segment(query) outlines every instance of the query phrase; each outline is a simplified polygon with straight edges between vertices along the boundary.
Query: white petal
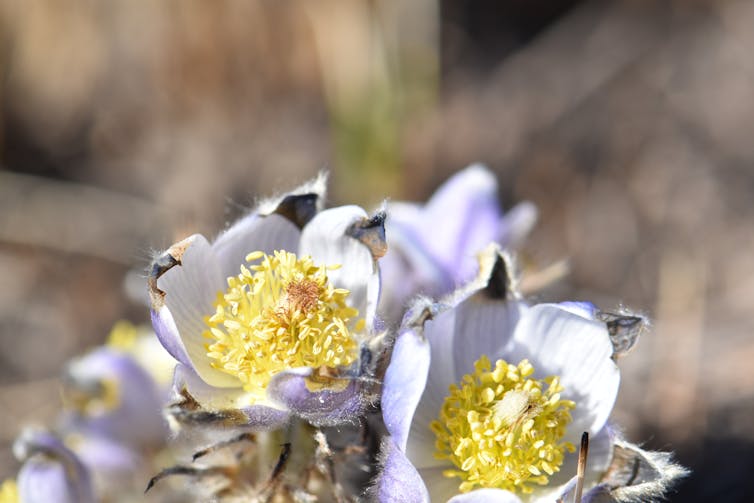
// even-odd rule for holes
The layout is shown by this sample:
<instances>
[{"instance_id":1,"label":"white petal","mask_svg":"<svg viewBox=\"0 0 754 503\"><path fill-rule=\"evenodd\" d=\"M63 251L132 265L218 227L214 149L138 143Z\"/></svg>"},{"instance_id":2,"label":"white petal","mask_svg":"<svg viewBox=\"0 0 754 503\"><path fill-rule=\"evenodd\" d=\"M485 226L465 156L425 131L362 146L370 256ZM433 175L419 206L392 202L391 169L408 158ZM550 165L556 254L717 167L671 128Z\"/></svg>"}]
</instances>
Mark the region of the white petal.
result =
<instances>
[{"instance_id":1,"label":"white petal","mask_svg":"<svg viewBox=\"0 0 754 503\"><path fill-rule=\"evenodd\" d=\"M455 468L448 465L440 468L419 469L420 474L429 491L432 502L445 502L454 496L460 494L459 487L462 480L458 478L450 478L443 476L442 472L446 469Z\"/></svg>"},{"instance_id":2,"label":"white petal","mask_svg":"<svg viewBox=\"0 0 754 503\"><path fill-rule=\"evenodd\" d=\"M520 318L527 308L525 304L515 301L492 300L485 298L482 292L467 299L456 308L455 332L453 344L453 352L455 363L455 382L459 382L463 375L474 372L474 364L481 356L485 355L493 362L505 354L505 349L510 343L515 329Z\"/></svg>"},{"instance_id":3,"label":"white petal","mask_svg":"<svg viewBox=\"0 0 754 503\"><path fill-rule=\"evenodd\" d=\"M277 250L285 250L293 253L297 253L300 234L299 229L285 217L275 214L264 216L253 213L240 220L220 235L211 247L217 258L222 279L239 274L241 264L245 264L245 256L252 252L259 251L269 254Z\"/></svg>"},{"instance_id":4,"label":"white petal","mask_svg":"<svg viewBox=\"0 0 754 503\"><path fill-rule=\"evenodd\" d=\"M577 445L583 430L594 435L604 426L616 399L620 377L618 368L611 358L613 350L605 324L589 320L568 311L555 304L543 304L532 307L522 318L515 332L510 353L514 363L527 357L535 368L535 377L542 378L551 375L558 375L564 388L562 396L575 402L577 407L572 411L573 422L569 425L567 439Z\"/></svg>"},{"instance_id":5,"label":"white petal","mask_svg":"<svg viewBox=\"0 0 754 503\"><path fill-rule=\"evenodd\" d=\"M418 468L431 467L443 463L433 458L435 437L428 425L438 418L441 407L449 392L449 385L459 383L464 375L474 372L474 364L483 354L493 361L504 356L519 318L527 308L524 303L513 301L505 302L485 299L482 294L470 296L455 308L441 313L425 324L425 337L429 340L431 349L431 363L426 387L418 406L412 424L406 454Z\"/></svg>"},{"instance_id":6,"label":"white petal","mask_svg":"<svg viewBox=\"0 0 754 503\"><path fill-rule=\"evenodd\" d=\"M399 334L393 348L392 356L383 381L381 405L385 426L398 447L405 452L407 439L412 418L425 386L430 362L430 348L425 338L415 330L408 329Z\"/></svg>"},{"instance_id":7,"label":"white petal","mask_svg":"<svg viewBox=\"0 0 754 503\"><path fill-rule=\"evenodd\" d=\"M206 345L208 341L201 334L207 328L203 318L214 313L213 304L219 291L224 290L225 284L219 272L214 254L207 240L199 234L190 237L190 243L183 253L180 264L166 271L157 281L158 288L165 293L165 305L169 310L192 365L203 379L212 386L227 387L234 387L240 384L236 378L212 368L207 353Z\"/></svg>"},{"instance_id":8,"label":"white petal","mask_svg":"<svg viewBox=\"0 0 754 503\"><path fill-rule=\"evenodd\" d=\"M345 233L352 224L367 218L366 211L356 206L343 206L323 211L313 218L303 229L299 250L301 255L310 255L317 265L340 265L340 268L328 272L328 277L334 286L347 289L351 292L348 300L349 304L359 309L360 316L364 316L369 327L374 317L379 287L379 273L371 252L366 245Z\"/></svg>"},{"instance_id":9,"label":"white petal","mask_svg":"<svg viewBox=\"0 0 754 503\"><path fill-rule=\"evenodd\" d=\"M500 212L497 196L497 180L489 170L480 164L474 164L461 171L446 181L433 195L425 207L424 220L424 231L425 241L436 256L458 280L472 278L476 270L476 253L496 239L498 231Z\"/></svg>"},{"instance_id":10,"label":"white petal","mask_svg":"<svg viewBox=\"0 0 754 503\"><path fill-rule=\"evenodd\" d=\"M430 345L430 363L426 386L418 405L412 421L405 453L417 468L423 468L439 466L445 463L434 458L434 444L436 439L429 427L430 423L438 418L441 407L445 398L448 394L449 385L457 381L453 357L453 333L455 326L455 310L448 310L438 314L435 318L427 321L424 326L424 334Z\"/></svg>"},{"instance_id":11,"label":"white petal","mask_svg":"<svg viewBox=\"0 0 754 503\"><path fill-rule=\"evenodd\" d=\"M241 387L229 388L220 388L209 385L189 368L179 364L175 367L174 386L174 390L179 390L184 386L186 387L193 398L204 408L209 410L242 409L249 406L253 398L245 391ZM260 405L273 408L281 408L271 401L265 400L259 402L257 396L254 405Z\"/></svg>"},{"instance_id":12,"label":"white petal","mask_svg":"<svg viewBox=\"0 0 754 503\"><path fill-rule=\"evenodd\" d=\"M464 494L453 497L448 503L521 503L521 500L514 494L508 491L499 489L478 489Z\"/></svg>"}]
</instances>

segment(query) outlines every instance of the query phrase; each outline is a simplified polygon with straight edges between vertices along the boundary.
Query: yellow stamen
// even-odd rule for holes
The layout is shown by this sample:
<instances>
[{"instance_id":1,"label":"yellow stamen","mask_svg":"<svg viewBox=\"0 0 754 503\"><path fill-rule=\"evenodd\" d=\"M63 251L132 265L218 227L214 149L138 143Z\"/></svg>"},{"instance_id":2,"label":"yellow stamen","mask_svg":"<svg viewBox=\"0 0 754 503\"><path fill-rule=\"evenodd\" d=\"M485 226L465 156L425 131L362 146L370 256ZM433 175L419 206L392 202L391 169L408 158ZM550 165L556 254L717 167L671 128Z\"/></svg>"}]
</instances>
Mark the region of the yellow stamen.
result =
<instances>
[{"instance_id":1,"label":"yellow stamen","mask_svg":"<svg viewBox=\"0 0 754 503\"><path fill-rule=\"evenodd\" d=\"M358 329L364 322L353 323L359 311L346 305L349 290L335 288L328 282L327 267L316 267L310 257L297 258L295 254L277 250L272 256L257 251L246 256L247 263L262 259L257 265L241 266L241 274L227 278L228 291L218 293L214 314L206 319L208 328L203 335L214 341L206 346L214 367L237 377L247 391L262 395L271 377L282 370L297 367L335 367L348 365L355 360L357 345L349 330L353 328Z\"/></svg>"},{"instance_id":2,"label":"yellow stamen","mask_svg":"<svg viewBox=\"0 0 754 503\"><path fill-rule=\"evenodd\" d=\"M432 422L430 427L437 437L435 458L449 460L457 469L446 470L443 475L462 479L458 489L464 493L476 488L498 488L514 492L531 493L535 485L546 485L550 475L559 471L566 450L572 452L576 449L570 442L560 442L571 419L570 410L576 406L573 401L559 399L563 388L556 376L540 380L529 378L535 371L527 359L514 366L498 359L493 370L487 356L483 356L474 364L475 372L464 376L460 385L451 385L437 420Z\"/></svg>"}]
</instances>

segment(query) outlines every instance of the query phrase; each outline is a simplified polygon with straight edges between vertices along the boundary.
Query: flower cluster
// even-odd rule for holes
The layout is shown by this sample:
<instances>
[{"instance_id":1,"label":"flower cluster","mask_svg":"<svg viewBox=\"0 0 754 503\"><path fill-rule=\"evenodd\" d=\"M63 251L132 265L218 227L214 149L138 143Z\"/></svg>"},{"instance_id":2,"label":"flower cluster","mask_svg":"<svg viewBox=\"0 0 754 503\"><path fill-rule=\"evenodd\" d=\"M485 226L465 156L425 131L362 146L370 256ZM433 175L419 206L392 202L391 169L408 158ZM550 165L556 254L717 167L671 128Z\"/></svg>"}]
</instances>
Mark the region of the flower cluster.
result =
<instances>
[{"instance_id":1,"label":"flower cluster","mask_svg":"<svg viewBox=\"0 0 754 503\"><path fill-rule=\"evenodd\" d=\"M146 467L152 470L142 487L166 501L355 501L367 498L382 502L648 501L662 497L687 472L666 453L648 452L624 440L610 418L621 378L616 360L633 346L646 320L629 313L607 313L586 302L531 304L520 293L511 254L537 219L533 204L523 203L504 215L497 202L495 177L482 166L474 165L452 177L426 204L392 203L372 214L354 205L324 209L325 177L320 177L288 193L265 201L211 241L198 233L176 243L155 257L148 274L149 309L154 333L147 334L170 355L166 366L137 346L133 328L120 325L107 345L72 363L66 373L66 408L56 431L29 430L17 441L17 456L25 462L16 482L8 481L0 490L0 502L81 501L129 501L127 481Z\"/></svg>"}]
</instances>

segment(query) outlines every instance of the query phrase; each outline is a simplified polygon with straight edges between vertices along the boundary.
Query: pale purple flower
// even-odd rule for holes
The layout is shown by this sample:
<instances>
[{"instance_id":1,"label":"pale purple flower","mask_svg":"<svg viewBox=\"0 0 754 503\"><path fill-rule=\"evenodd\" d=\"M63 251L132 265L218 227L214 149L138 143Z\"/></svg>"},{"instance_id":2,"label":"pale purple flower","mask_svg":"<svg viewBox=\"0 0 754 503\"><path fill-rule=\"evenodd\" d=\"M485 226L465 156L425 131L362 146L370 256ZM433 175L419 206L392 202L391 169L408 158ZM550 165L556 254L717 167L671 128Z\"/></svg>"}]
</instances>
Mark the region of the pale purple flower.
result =
<instances>
[{"instance_id":1,"label":"pale purple flower","mask_svg":"<svg viewBox=\"0 0 754 503\"><path fill-rule=\"evenodd\" d=\"M167 432L167 425L162 415L162 407L168 395L157 385L150 374L129 354L109 346L102 346L72 361L67 365L64 378L67 406L62 415L61 426L62 430L86 436L97 436L126 445L135 450L154 448L164 443Z\"/></svg>"},{"instance_id":2,"label":"pale purple flower","mask_svg":"<svg viewBox=\"0 0 754 503\"><path fill-rule=\"evenodd\" d=\"M448 460L435 458L437 436L429 427L438 418L451 385L459 385L465 375L478 375L475 365L483 355L488 357L494 370L496 360L502 359L514 366L526 358L534 368L533 380L557 375L563 390L553 400L572 401L571 422L562 421L566 431L559 442L577 446L582 432L589 432L591 441L587 470L587 484L594 485L610 463L612 443L606 423L618 391L619 372L612 358L613 349L606 326L589 315L591 305L582 303L529 305L516 299L507 283L506 264L496 248L485 252L477 280L447 299L445 304L416 303L397 339L384 381L382 400L383 416L390 436L383 443L382 457L383 469L374 489L380 501L421 502L425 501L486 502L551 501L569 490L569 482L576 473L576 454L565 449L562 465L544 465L553 473L542 478L543 487L534 483L532 495L519 491L474 485L464 494L459 489L462 479L443 476L445 470L460 470ZM501 422L534 418L547 406L522 392L510 392L488 404ZM473 464L489 458L501 461L504 448L492 441L490 450L480 449L478 456L464 460ZM522 399L537 413L532 415L527 407L517 408ZM541 468L531 471L541 475ZM539 432L546 435L549 427Z\"/></svg>"},{"instance_id":3,"label":"pale purple flower","mask_svg":"<svg viewBox=\"0 0 754 503\"><path fill-rule=\"evenodd\" d=\"M473 279L477 272L477 254L492 241L506 248L517 247L536 221L536 208L532 203L522 202L503 215L498 198L498 188L495 176L482 165L474 164L456 174L439 187L426 204L395 202L389 204L386 228L389 251L380 262L383 284L380 311L388 321L398 322L410 299L418 294L438 298Z\"/></svg>"},{"instance_id":4,"label":"pale purple flower","mask_svg":"<svg viewBox=\"0 0 754 503\"><path fill-rule=\"evenodd\" d=\"M14 443L14 453L23 464L17 476L18 497L22 503L95 503L95 498L89 472L80 459L55 436L47 431L27 428Z\"/></svg>"},{"instance_id":5,"label":"pale purple flower","mask_svg":"<svg viewBox=\"0 0 754 503\"><path fill-rule=\"evenodd\" d=\"M175 390L178 400L185 389L205 410L238 410L250 426L274 427L285 423L291 413L317 424L331 424L350 419L372 400L362 387L360 351L370 343L380 282L376 261L384 251L383 216L370 217L358 206L346 206L319 211L325 185L322 177L287 194L263 203L210 242L198 233L174 245L154 261L150 277L151 312L154 329L161 343L179 363L176 373ZM314 369L306 365L280 369L278 362L290 357L302 362L321 354L331 359ZM301 347L314 344L308 353Z\"/></svg>"}]
</instances>

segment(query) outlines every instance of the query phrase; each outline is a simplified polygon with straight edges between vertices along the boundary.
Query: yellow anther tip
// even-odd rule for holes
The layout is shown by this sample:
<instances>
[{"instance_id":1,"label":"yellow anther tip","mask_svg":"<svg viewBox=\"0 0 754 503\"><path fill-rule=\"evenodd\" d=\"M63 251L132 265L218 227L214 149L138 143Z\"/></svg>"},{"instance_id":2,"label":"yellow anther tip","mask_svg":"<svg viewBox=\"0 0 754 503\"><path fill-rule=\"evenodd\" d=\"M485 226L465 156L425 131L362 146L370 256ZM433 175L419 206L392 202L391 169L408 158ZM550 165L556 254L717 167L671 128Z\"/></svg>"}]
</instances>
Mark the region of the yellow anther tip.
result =
<instances>
[{"instance_id":1,"label":"yellow anther tip","mask_svg":"<svg viewBox=\"0 0 754 503\"><path fill-rule=\"evenodd\" d=\"M558 471L566 451L571 451L572 446L561 439L570 420L571 401L563 400L557 394L563 389L548 385L551 379L536 380L528 377L534 373L534 368L526 359L513 366L500 359L492 365L485 355L474 363L474 373L463 376L459 385L452 384L440 412L439 419L429 426L437 437L435 458L451 461L459 469L446 471L444 476L460 478L459 490L464 493L477 488L498 488L526 494L530 493L535 485L546 484L549 476Z\"/></svg>"}]
</instances>

